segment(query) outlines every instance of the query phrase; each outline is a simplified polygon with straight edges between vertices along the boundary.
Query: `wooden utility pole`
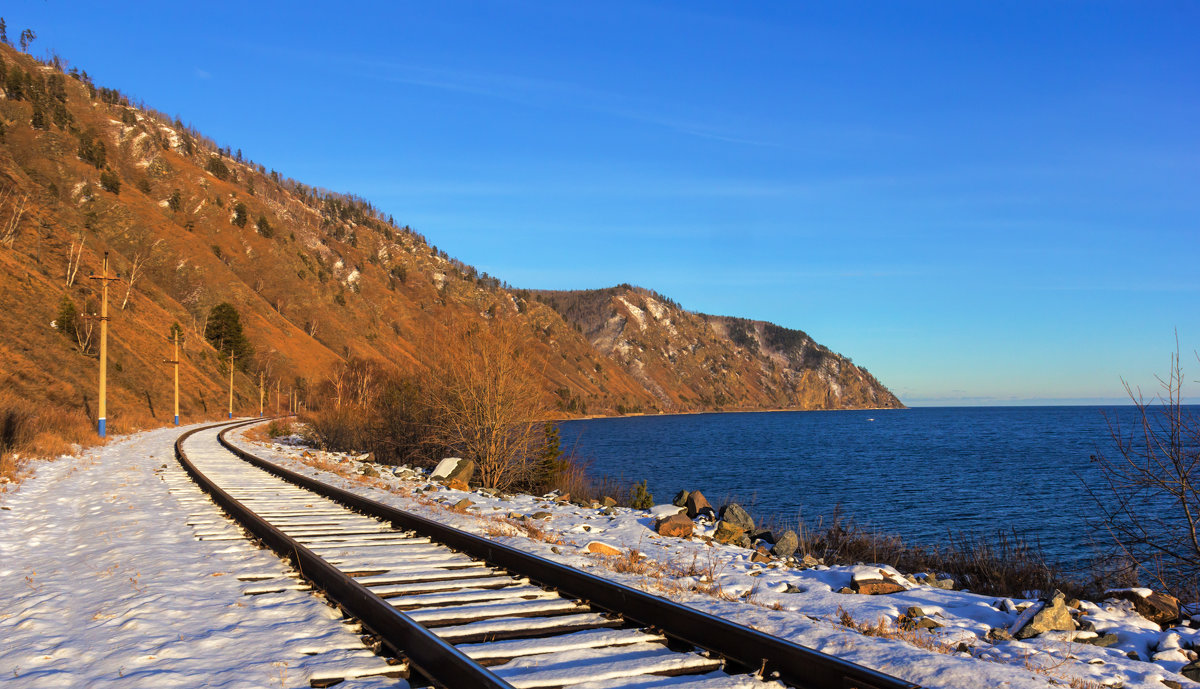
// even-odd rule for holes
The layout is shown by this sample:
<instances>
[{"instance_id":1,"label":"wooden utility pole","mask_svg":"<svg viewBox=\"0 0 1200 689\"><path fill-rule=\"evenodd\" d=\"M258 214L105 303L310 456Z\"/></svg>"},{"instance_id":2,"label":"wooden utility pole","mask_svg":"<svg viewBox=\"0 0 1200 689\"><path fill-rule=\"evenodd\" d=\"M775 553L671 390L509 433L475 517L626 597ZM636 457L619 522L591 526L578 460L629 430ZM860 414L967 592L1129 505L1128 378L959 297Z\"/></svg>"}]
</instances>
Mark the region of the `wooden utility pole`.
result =
<instances>
[{"instance_id":1,"label":"wooden utility pole","mask_svg":"<svg viewBox=\"0 0 1200 689\"><path fill-rule=\"evenodd\" d=\"M277 378L275 385L275 415L278 416L280 412L280 384Z\"/></svg>"},{"instance_id":2,"label":"wooden utility pole","mask_svg":"<svg viewBox=\"0 0 1200 689\"><path fill-rule=\"evenodd\" d=\"M102 299L100 319L101 323L100 346L98 410L98 434L101 438L106 437L106 404L107 382L106 378L107 360L108 289L109 282L120 280L116 275L110 276L108 272L109 264L108 253L106 250L103 259L101 275L91 275L89 279L100 280L102 285Z\"/></svg>"},{"instance_id":3,"label":"wooden utility pole","mask_svg":"<svg viewBox=\"0 0 1200 689\"><path fill-rule=\"evenodd\" d=\"M174 354L173 359L167 359L163 362L174 365L174 425L179 426L179 374L178 370L180 361L179 356L180 331L173 327L172 330L172 335L169 339L174 343Z\"/></svg>"},{"instance_id":4,"label":"wooden utility pole","mask_svg":"<svg viewBox=\"0 0 1200 689\"><path fill-rule=\"evenodd\" d=\"M231 348L229 355L230 376L229 381L229 395L228 418L233 419L233 403L234 395L233 390L234 368L234 364L236 357Z\"/></svg>"},{"instance_id":5,"label":"wooden utility pole","mask_svg":"<svg viewBox=\"0 0 1200 689\"><path fill-rule=\"evenodd\" d=\"M260 369L259 376L259 391L260 411L259 415L261 419L264 415L263 411L264 399L263 374Z\"/></svg>"}]
</instances>

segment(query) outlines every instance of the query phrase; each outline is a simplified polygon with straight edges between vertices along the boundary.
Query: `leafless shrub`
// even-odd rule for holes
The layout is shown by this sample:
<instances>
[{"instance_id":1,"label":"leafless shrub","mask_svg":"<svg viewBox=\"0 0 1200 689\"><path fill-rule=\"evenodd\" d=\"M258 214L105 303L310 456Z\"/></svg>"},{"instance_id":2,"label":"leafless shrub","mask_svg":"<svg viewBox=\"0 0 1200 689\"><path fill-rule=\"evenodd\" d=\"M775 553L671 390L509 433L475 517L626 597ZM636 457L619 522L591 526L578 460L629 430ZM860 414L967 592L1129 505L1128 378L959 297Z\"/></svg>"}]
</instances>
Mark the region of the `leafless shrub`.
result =
<instances>
[{"instance_id":1,"label":"leafless shrub","mask_svg":"<svg viewBox=\"0 0 1200 689\"><path fill-rule=\"evenodd\" d=\"M1088 487L1102 516L1101 526L1111 537L1118 556L1111 559L1121 575L1154 583L1181 600L1200 601L1200 420L1183 402L1184 378L1177 345L1167 377L1158 379L1163 391L1149 403L1126 383L1124 388L1137 409L1132 427L1124 426L1116 416L1107 417L1115 451L1112 455L1099 454L1093 457L1102 479Z\"/></svg>"},{"instance_id":2,"label":"leafless shrub","mask_svg":"<svg viewBox=\"0 0 1200 689\"><path fill-rule=\"evenodd\" d=\"M478 478L483 486L502 490L530 483L539 455L545 444L542 422L548 410L537 376L522 353L514 326L496 319L484 327L473 327L452 334L442 349L425 392L435 438L449 449L475 462Z\"/></svg>"}]
</instances>

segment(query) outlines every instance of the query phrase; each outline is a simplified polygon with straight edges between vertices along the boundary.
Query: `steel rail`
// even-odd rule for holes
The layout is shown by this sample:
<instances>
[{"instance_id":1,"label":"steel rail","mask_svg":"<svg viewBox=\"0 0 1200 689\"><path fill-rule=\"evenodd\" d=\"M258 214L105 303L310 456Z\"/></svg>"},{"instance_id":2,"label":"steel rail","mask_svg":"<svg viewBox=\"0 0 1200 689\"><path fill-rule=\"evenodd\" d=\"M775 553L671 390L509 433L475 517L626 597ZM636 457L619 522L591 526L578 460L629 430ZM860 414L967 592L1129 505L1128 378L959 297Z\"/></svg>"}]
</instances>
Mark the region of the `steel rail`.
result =
<instances>
[{"instance_id":1,"label":"steel rail","mask_svg":"<svg viewBox=\"0 0 1200 689\"><path fill-rule=\"evenodd\" d=\"M475 662L427 629L377 596L364 586L264 520L217 485L195 467L182 448L183 442L194 433L228 425L219 437L224 444L223 433L261 420L247 422L215 424L195 429L181 435L174 444L176 457L188 474L221 508L280 556L290 560L299 573L325 592L327 596L403 656L423 674L444 687L478 687L482 689L513 689L511 685Z\"/></svg>"},{"instance_id":2,"label":"steel rail","mask_svg":"<svg viewBox=\"0 0 1200 689\"><path fill-rule=\"evenodd\" d=\"M454 528L307 477L251 454L227 440L226 434L238 426L232 426L217 435L221 446L253 465L294 484L376 518L390 522L397 528L414 531L491 565L504 568L554 590L723 657L752 671L759 670L764 678L776 678L794 686L809 689L920 689L919 685L699 611L611 581ZM426 674L438 681L438 671L451 662L449 655L437 656L437 662L423 660L424 646L415 652L404 638L392 642ZM375 627L373 613L362 614L351 611L386 640L387 635ZM351 590L357 598L375 596L357 583ZM428 643L425 636L406 629L404 633ZM447 653L442 647L454 648L439 640L437 650ZM303 574L310 578L314 571L304 568ZM493 686L481 684L453 686Z\"/></svg>"}]
</instances>

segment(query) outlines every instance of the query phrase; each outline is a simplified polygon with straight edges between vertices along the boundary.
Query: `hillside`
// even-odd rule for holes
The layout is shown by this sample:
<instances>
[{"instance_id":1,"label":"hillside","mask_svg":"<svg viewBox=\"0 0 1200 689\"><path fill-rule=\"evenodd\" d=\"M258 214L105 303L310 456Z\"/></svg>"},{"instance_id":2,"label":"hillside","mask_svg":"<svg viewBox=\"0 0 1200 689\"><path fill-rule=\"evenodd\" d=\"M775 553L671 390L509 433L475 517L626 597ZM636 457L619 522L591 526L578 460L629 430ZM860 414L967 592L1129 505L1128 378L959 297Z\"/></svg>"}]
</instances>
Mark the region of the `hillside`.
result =
<instances>
[{"instance_id":1,"label":"hillside","mask_svg":"<svg viewBox=\"0 0 1200 689\"><path fill-rule=\"evenodd\" d=\"M688 312L664 296L649 290L624 285L608 289L576 291L541 291L533 294L574 324L596 349L615 361L654 395L660 409L733 409L780 408L825 409L872 407L902 407L900 401L866 370L817 343L804 333L767 322Z\"/></svg>"},{"instance_id":2,"label":"hillside","mask_svg":"<svg viewBox=\"0 0 1200 689\"><path fill-rule=\"evenodd\" d=\"M117 432L169 420L171 395L166 335L178 323L187 339L181 372L182 416L192 419L224 412L227 368L203 336L207 314L216 303L229 302L237 308L255 354L240 363L235 381L238 411L256 411L259 373L271 388L312 390L340 363L351 356L387 362L409 372L423 369L451 329L498 318L514 320L528 336L522 350L542 373L547 396L568 413L784 407L898 406L898 402L872 378L809 340L774 339L775 325L753 323L757 352L737 340L741 321L690 314L671 306L669 320L628 329L634 306L622 306L624 323L597 331L550 308L558 299L512 288L448 256L407 226L401 226L360 198L307 186L243 158L186 125L92 82L86 72L63 72L55 57L49 65L1 44L0 113L0 388L64 414L94 416L97 356L93 321L81 319L75 333L54 327L65 299L82 315L98 311L98 285L87 277L99 271L104 251L123 280L111 288L109 425ZM641 291L624 298L643 312L655 312Z\"/></svg>"}]
</instances>

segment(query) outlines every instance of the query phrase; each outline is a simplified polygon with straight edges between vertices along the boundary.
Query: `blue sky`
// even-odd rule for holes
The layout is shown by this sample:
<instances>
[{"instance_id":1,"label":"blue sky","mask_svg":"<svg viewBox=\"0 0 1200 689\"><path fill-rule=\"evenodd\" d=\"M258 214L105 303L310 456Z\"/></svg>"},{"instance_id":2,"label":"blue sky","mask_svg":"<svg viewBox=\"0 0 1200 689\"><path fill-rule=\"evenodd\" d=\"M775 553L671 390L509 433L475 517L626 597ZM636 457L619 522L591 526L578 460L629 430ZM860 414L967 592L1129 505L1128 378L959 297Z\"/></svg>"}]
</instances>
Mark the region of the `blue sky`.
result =
<instances>
[{"instance_id":1,"label":"blue sky","mask_svg":"<svg viewBox=\"0 0 1200 689\"><path fill-rule=\"evenodd\" d=\"M194 125L215 140L305 183L361 195L460 259L523 288L586 288L628 282L654 288L692 310L765 319L802 330L871 370L911 405L1120 400L1122 377L1152 393L1178 336L1190 381L1200 368L1200 164L1200 6L1192 2L1035 2L713 3L546 2L326 3L18 3L2 9L12 39L26 26L39 34L31 52L55 51L96 79Z\"/></svg>"}]
</instances>

